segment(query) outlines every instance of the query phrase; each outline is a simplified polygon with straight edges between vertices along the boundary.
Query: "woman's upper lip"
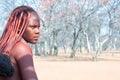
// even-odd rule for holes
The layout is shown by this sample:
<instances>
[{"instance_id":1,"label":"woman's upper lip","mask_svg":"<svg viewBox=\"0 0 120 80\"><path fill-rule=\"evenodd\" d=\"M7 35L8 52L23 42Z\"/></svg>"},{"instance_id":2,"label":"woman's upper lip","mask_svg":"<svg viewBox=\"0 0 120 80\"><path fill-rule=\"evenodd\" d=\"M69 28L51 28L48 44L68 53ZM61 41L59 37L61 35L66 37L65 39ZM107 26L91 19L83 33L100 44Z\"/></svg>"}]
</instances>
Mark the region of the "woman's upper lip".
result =
<instances>
[{"instance_id":1,"label":"woman's upper lip","mask_svg":"<svg viewBox=\"0 0 120 80\"><path fill-rule=\"evenodd\" d=\"M39 38L39 36L35 36L34 38Z\"/></svg>"},{"instance_id":2,"label":"woman's upper lip","mask_svg":"<svg viewBox=\"0 0 120 80\"><path fill-rule=\"evenodd\" d=\"M40 37L37 35L35 36L33 37Z\"/></svg>"}]
</instances>

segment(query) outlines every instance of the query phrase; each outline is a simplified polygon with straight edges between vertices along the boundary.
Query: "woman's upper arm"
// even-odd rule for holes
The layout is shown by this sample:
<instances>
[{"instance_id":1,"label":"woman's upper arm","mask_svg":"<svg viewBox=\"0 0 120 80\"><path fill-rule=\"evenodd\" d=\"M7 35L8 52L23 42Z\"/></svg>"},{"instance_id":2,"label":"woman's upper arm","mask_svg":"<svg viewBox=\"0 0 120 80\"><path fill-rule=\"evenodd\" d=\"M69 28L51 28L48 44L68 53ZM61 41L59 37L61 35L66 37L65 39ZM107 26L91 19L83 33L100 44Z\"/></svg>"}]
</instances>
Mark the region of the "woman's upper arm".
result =
<instances>
[{"instance_id":1,"label":"woman's upper arm","mask_svg":"<svg viewBox=\"0 0 120 80\"><path fill-rule=\"evenodd\" d=\"M17 61L17 63L19 67L20 72L23 79L24 80L38 80L37 77L34 67L33 59L31 53L29 49L25 47L21 48L19 48L20 50L16 53L15 57Z\"/></svg>"}]
</instances>

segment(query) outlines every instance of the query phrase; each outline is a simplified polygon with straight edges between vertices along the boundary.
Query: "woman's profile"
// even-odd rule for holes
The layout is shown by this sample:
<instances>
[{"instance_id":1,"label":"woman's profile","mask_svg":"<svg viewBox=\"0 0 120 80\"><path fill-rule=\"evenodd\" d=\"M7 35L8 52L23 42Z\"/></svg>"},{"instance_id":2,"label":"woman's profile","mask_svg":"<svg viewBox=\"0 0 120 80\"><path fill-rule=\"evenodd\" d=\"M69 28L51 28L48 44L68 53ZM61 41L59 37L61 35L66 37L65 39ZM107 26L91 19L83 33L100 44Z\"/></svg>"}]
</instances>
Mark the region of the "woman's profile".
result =
<instances>
[{"instance_id":1,"label":"woman's profile","mask_svg":"<svg viewBox=\"0 0 120 80\"><path fill-rule=\"evenodd\" d=\"M0 76L0 80L38 80L37 75L35 71L32 54L32 51L28 44L28 43L32 43L33 44L37 43L39 35L40 22L39 17L36 11L32 8L28 6L19 6L13 10L10 15L7 22L4 30L2 35L0 39L0 53L4 54L9 56L10 58L11 63L14 69L13 75L10 77L6 77Z\"/></svg>"}]
</instances>

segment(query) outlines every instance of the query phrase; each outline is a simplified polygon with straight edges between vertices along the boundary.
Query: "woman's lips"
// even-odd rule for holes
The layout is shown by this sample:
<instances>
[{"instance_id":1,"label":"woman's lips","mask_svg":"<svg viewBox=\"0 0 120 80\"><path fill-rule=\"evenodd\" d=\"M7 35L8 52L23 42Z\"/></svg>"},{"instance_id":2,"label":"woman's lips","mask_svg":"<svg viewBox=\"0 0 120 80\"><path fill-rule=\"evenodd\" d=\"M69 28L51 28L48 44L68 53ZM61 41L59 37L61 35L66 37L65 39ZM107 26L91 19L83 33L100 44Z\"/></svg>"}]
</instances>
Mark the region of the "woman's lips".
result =
<instances>
[{"instance_id":1,"label":"woman's lips","mask_svg":"<svg viewBox=\"0 0 120 80\"><path fill-rule=\"evenodd\" d=\"M34 37L34 40L38 40L39 37Z\"/></svg>"},{"instance_id":2,"label":"woman's lips","mask_svg":"<svg viewBox=\"0 0 120 80\"><path fill-rule=\"evenodd\" d=\"M34 38L39 38L39 36L34 36Z\"/></svg>"}]
</instances>

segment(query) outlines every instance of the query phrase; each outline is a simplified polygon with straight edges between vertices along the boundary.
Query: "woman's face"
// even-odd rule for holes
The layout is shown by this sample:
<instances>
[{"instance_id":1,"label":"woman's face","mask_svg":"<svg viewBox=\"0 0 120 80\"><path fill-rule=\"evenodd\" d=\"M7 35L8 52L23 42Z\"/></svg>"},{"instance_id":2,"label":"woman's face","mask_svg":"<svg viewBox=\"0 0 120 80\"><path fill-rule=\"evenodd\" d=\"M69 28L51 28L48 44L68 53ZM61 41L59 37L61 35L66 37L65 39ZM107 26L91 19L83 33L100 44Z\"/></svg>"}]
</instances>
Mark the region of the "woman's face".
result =
<instances>
[{"instance_id":1,"label":"woman's face","mask_svg":"<svg viewBox=\"0 0 120 80\"><path fill-rule=\"evenodd\" d=\"M40 23L39 18L37 14L33 13L32 13L29 19L29 23L23 35L23 39L28 42L33 44L37 43L39 36L40 31L39 33Z\"/></svg>"}]
</instances>

